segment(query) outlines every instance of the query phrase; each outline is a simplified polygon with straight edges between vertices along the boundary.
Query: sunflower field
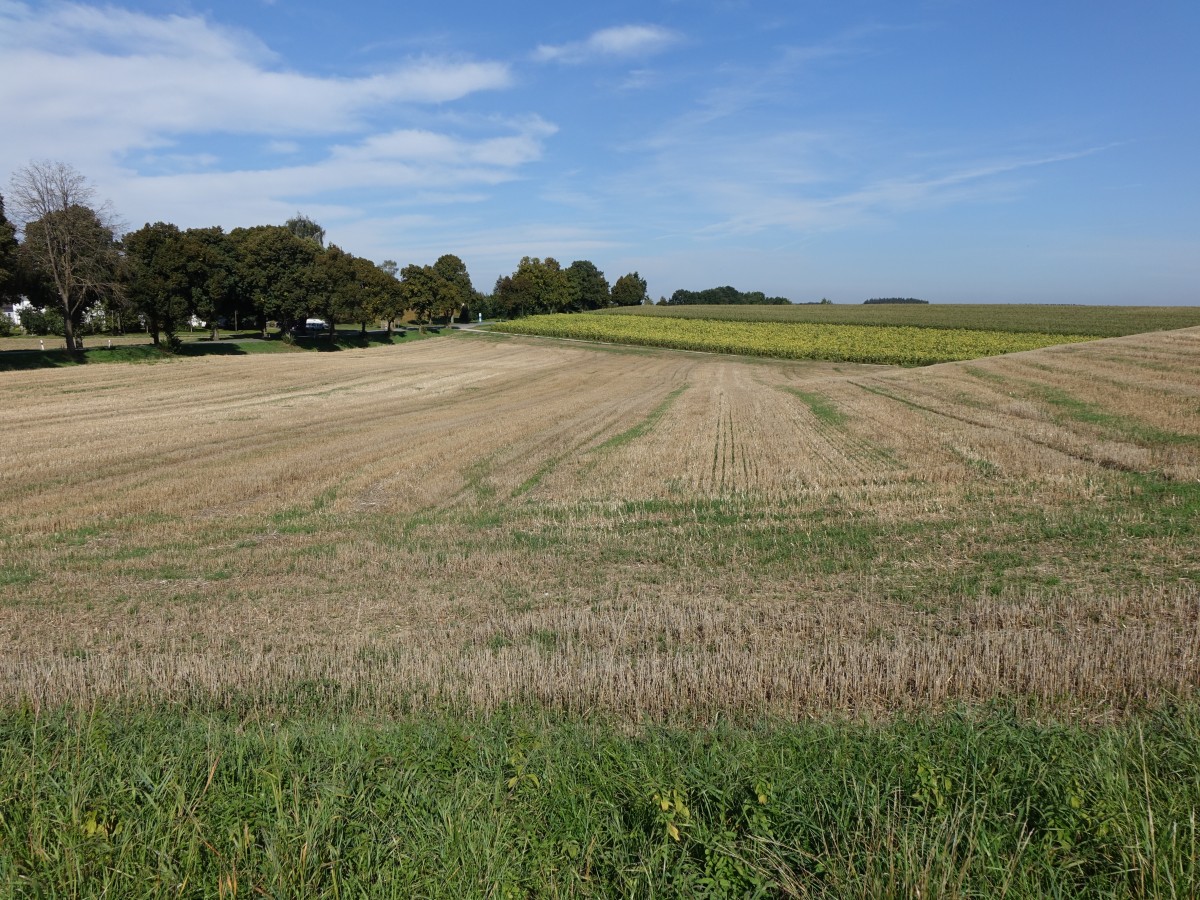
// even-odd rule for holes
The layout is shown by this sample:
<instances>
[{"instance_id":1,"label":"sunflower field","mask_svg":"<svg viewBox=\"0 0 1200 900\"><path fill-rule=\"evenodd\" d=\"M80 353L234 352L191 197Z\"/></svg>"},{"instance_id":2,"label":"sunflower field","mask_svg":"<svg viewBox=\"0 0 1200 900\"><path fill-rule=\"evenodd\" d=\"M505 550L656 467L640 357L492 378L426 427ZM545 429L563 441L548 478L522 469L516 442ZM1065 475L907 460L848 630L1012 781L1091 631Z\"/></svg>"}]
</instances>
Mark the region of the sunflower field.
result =
<instances>
[{"instance_id":1,"label":"sunflower field","mask_svg":"<svg viewBox=\"0 0 1200 900\"><path fill-rule=\"evenodd\" d=\"M876 326L831 324L742 322L575 313L532 316L494 326L494 330L509 333L766 357L915 366L978 358L1096 339L1095 335L928 328L904 326Z\"/></svg>"}]
</instances>

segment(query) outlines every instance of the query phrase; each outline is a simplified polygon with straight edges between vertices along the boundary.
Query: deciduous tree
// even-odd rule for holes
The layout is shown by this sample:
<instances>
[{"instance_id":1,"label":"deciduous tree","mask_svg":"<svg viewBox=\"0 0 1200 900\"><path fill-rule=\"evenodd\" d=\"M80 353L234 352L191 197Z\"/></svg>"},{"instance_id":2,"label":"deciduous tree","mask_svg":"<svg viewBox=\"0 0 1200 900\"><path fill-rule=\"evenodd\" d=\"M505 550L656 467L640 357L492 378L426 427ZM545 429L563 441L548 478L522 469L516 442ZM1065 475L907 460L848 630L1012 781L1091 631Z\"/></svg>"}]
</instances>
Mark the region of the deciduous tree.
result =
<instances>
[{"instance_id":1,"label":"deciduous tree","mask_svg":"<svg viewBox=\"0 0 1200 900\"><path fill-rule=\"evenodd\" d=\"M10 201L13 213L25 233L21 248L30 278L41 280L52 289L62 316L68 349L77 349L80 345L77 333L87 310L106 296L119 291L121 263L116 241L117 224L107 207L96 202L94 190L83 175L63 162L33 162L16 172L11 181Z\"/></svg>"},{"instance_id":2,"label":"deciduous tree","mask_svg":"<svg viewBox=\"0 0 1200 900\"><path fill-rule=\"evenodd\" d=\"M3 195L0 195L0 299L11 301L19 294L18 277L18 243L15 236L15 228L7 218L5 212Z\"/></svg>"},{"instance_id":3,"label":"deciduous tree","mask_svg":"<svg viewBox=\"0 0 1200 900\"><path fill-rule=\"evenodd\" d=\"M517 317L533 313L560 312L570 309L573 295L572 282L556 259L549 257L544 260L527 256L522 258L516 271L510 276L500 278L496 283L494 297L496 305L509 317Z\"/></svg>"},{"instance_id":4,"label":"deciduous tree","mask_svg":"<svg viewBox=\"0 0 1200 900\"><path fill-rule=\"evenodd\" d=\"M236 249L238 278L244 293L251 297L265 335L267 320L275 319L285 333L308 316L313 294L313 266L320 248L316 242L300 238L283 226L258 226L247 229L234 229L230 235Z\"/></svg>"},{"instance_id":5,"label":"deciduous tree","mask_svg":"<svg viewBox=\"0 0 1200 900\"><path fill-rule=\"evenodd\" d=\"M194 264L199 245L188 240L178 227L170 223L157 222L152 225L148 223L141 228L126 235L122 243L127 264L128 294L135 309L144 316L154 344L159 345L159 332L164 332L170 349L178 349L178 329L192 314Z\"/></svg>"},{"instance_id":6,"label":"deciduous tree","mask_svg":"<svg viewBox=\"0 0 1200 900\"><path fill-rule=\"evenodd\" d=\"M364 296L364 308L371 317L386 322L387 335L390 339L393 332L395 320L404 313L404 295L396 275L399 269L394 261L388 260L377 266L367 259L357 256L354 261L357 278Z\"/></svg>"},{"instance_id":7,"label":"deciduous tree","mask_svg":"<svg viewBox=\"0 0 1200 900\"><path fill-rule=\"evenodd\" d=\"M493 311L506 318L518 318L532 311L536 295L536 289L532 279L527 273L516 272L512 275L498 277L493 290Z\"/></svg>"},{"instance_id":8,"label":"deciduous tree","mask_svg":"<svg viewBox=\"0 0 1200 900\"><path fill-rule=\"evenodd\" d=\"M612 301L615 306L627 306L640 305L648 302L647 283L636 271L621 276L613 286L612 291Z\"/></svg>"},{"instance_id":9,"label":"deciduous tree","mask_svg":"<svg viewBox=\"0 0 1200 900\"><path fill-rule=\"evenodd\" d=\"M314 242L319 247L324 248L325 234L325 229L313 220L300 212L285 222L284 227L299 238Z\"/></svg>"},{"instance_id":10,"label":"deciduous tree","mask_svg":"<svg viewBox=\"0 0 1200 900\"><path fill-rule=\"evenodd\" d=\"M454 286L443 278L433 266L419 266L414 264L405 267L401 272L401 289L404 300L405 308L413 312L421 329L434 317L441 314L443 310L449 308L457 297L457 292Z\"/></svg>"},{"instance_id":11,"label":"deciduous tree","mask_svg":"<svg viewBox=\"0 0 1200 900\"><path fill-rule=\"evenodd\" d=\"M445 306L439 314L455 317L471 304L475 297L475 292L465 264L460 258L452 254L444 254L434 264L433 269L448 284L448 292L445 297Z\"/></svg>"},{"instance_id":12,"label":"deciduous tree","mask_svg":"<svg viewBox=\"0 0 1200 900\"><path fill-rule=\"evenodd\" d=\"M310 309L318 313L327 323L329 340L335 338L335 322L365 322L366 314L363 294L353 256L336 245L331 246L318 254L314 261L313 294Z\"/></svg>"},{"instance_id":13,"label":"deciduous tree","mask_svg":"<svg viewBox=\"0 0 1200 900\"><path fill-rule=\"evenodd\" d=\"M603 274L590 260L576 260L567 268L566 273L571 285L571 294L570 309L575 311L607 308L612 300L610 286Z\"/></svg>"},{"instance_id":14,"label":"deciduous tree","mask_svg":"<svg viewBox=\"0 0 1200 900\"><path fill-rule=\"evenodd\" d=\"M224 318L253 315L253 310L247 301L243 301L239 289L236 254L232 239L219 227L189 229L184 233L193 254L190 264L190 279L193 296L192 303L196 315L205 320L211 330L213 341L218 338L219 321Z\"/></svg>"}]
</instances>

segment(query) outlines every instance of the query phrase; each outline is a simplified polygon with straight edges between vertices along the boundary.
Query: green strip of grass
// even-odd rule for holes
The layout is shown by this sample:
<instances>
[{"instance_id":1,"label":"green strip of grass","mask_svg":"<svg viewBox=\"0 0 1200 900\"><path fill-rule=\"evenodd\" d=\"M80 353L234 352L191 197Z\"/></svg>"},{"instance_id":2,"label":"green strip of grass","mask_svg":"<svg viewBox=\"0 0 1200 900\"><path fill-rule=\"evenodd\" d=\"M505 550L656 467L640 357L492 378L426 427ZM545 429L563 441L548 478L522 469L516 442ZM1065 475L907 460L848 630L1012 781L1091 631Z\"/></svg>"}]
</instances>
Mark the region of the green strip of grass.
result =
<instances>
[{"instance_id":1,"label":"green strip of grass","mask_svg":"<svg viewBox=\"0 0 1200 900\"><path fill-rule=\"evenodd\" d=\"M822 395L809 392L797 388L785 387L785 391L803 400L818 421L834 427L840 427L845 421L846 417L828 398Z\"/></svg>"},{"instance_id":2,"label":"green strip of grass","mask_svg":"<svg viewBox=\"0 0 1200 900\"><path fill-rule=\"evenodd\" d=\"M280 341L245 340L247 341L207 343L185 343L176 354L154 345L117 345L111 348L103 347L89 348L76 352L64 350L16 350L0 352L0 371L12 371L111 363L158 363L180 358L241 355L259 353L293 352L295 347Z\"/></svg>"},{"instance_id":3,"label":"green strip of grass","mask_svg":"<svg viewBox=\"0 0 1200 900\"><path fill-rule=\"evenodd\" d=\"M171 355L151 345L121 345L111 349L93 348L78 352L63 350L13 350L0 352L0 371L10 371L73 366L85 364L114 362L131 363L157 362L170 359Z\"/></svg>"},{"instance_id":4,"label":"green strip of grass","mask_svg":"<svg viewBox=\"0 0 1200 900\"><path fill-rule=\"evenodd\" d=\"M1185 706L1151 712L1117 725L1096 728L1023 722L1002 708L875 724L829 722L629 731L580 720L551 720L528 713L384 721L191 714L176 709L0 712L0 795L0 884L9 896L212 897L237 896L506 897L1189 896L1200 881L1197 827L1200 807L1200 708Z\"/></svg>"},{"instance_id":5,"label":"green strip of grass","mask_svg":"<svg viewBox=\"0 0 1200 900\"><path fill-rule=\"evenodd\" d=\"M332 341L325 336L297 339L293 341L250 339L217 342L197 341L186 342L174 353L154 345L120 344L111 348L96 347L77 352L62 350L0 350L0 371L9 371L64 367L100 363L152 363L184 358L307 351L326 352L410 343L438 336L442 332L436 328L423 332L396 332L390 339L382 333L371 333L365 336L357 332L340 332Z\"/></svg>"},{"instance_id":6,"label":"green strip of grass","mask_svg":"<svg viewBox=\"0 0 1200 900\"><path fill-rule=\"evenodd\" d=\"M674 390L653 410L641 421L625 431L613 436L598 447L598 451L608 451L625 445L648 433L661 419L679 397L688 389L689 385L684 384Z\"/></svg>"},{"instance_id":7,"label":"green strip of grass","mask_svg":"<svg viewBox=\"0 0 1200 900\"><path fill-rule=\"evenodd\" d=\"M1108 412L1097 405L1072 396L1058 389L1040 386L1035 392L1038 397L1053 407L1067 418L1109 429L1128 439L1147 446L1160 445L1200 445L1200 436L1162 429Z\"/></svg>"}]
</instances>

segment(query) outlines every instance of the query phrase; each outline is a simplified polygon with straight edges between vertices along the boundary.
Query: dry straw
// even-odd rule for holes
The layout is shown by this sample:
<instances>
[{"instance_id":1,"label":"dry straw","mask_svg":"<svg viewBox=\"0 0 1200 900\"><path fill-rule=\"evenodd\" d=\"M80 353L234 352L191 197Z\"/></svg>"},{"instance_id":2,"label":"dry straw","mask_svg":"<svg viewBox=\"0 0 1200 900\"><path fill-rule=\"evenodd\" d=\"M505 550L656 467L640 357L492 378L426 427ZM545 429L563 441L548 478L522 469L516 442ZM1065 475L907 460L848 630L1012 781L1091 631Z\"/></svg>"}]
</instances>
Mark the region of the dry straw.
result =
<instances>
[{"instance_id":1,"label":"dry straw","mask_svg":"<svg viewBox=\"0 0 1200 900\"><path fill-rule=\"evenodd\" d=\"M1200 330L1192 328L917 370L741 360L657 351L615 352L521 340L456 339L341 354L202 359L145 366L112 365L8 374L3 379L5 499L0 527L0 692L6 702L90 703L101 699L276 703L295 696L366 708L494 708L513 701L639 718L898 710L1007 698L1100 715L1200 687L1200 590L1184 577L1197 563L1192 539L1152 525L1161 511L1136 500L1143 484L1163 485L1162 504L1182 503L1200 474Z\"/></svg>"}]
</instances>

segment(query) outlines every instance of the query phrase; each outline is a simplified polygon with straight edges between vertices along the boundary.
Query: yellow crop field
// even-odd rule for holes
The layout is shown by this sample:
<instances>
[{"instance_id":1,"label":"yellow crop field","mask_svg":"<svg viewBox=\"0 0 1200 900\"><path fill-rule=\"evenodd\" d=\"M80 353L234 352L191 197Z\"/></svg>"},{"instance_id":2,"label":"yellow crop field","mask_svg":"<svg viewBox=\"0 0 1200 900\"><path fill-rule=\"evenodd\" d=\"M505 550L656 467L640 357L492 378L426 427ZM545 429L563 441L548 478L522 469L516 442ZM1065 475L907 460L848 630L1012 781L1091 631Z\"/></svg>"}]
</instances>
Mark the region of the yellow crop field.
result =
<instances>
[{"instance_id":1,"label":"yellow crop field","mask_svg":"<svg viewBox=\"0 0 1200 900\"><path fill-rule=\"evenodd\" d=\"M789 359L805 359L912 366L966 360L1096 339L1094 335L893 326L768 322L746 322L642 316L603 315L582 313L531 316L496 326L496 330L512 333Z\"/></svg>"}]
</instances>

